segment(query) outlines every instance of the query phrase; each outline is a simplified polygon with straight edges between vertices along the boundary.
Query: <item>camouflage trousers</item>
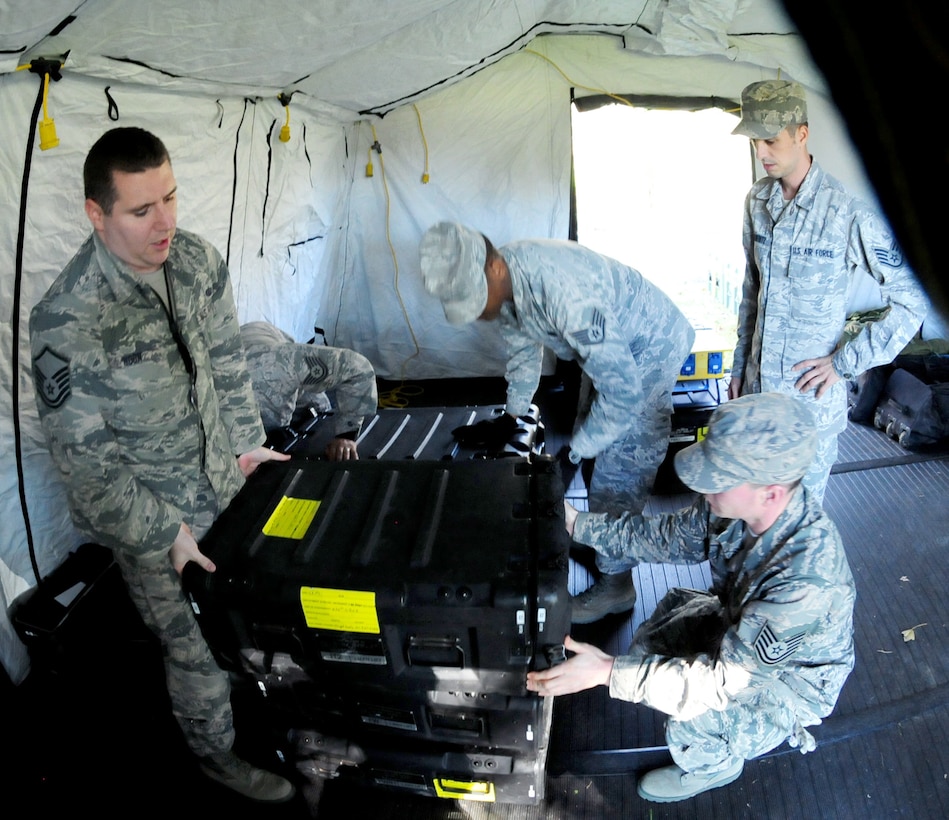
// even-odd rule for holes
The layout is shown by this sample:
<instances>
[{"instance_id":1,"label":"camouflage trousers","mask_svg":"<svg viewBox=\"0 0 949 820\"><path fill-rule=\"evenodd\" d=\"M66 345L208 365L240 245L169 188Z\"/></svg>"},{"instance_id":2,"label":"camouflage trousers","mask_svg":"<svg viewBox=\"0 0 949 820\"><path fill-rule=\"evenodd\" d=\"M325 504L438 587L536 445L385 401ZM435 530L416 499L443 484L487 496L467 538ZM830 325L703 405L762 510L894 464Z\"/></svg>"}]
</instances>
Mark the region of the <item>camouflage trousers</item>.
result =
<instances>
[{"instance_id":1,"label":"camouflage trousers","mask_svg":"<svg viewBox=\"0 0 949 820\"><path fill-rule=\"evenodd\" d=\"M837 433L821 430L819 435L815 457L808 471L801 481L807 489L810 496L822 504L822 502L828 479L838 453Z\"/></svg>"},{"instance_id":2,"label":"camouflage trousers","mask_svg":"<svg viewBox=\"0 0 949 820\"><path fill-rule=\"evenodd\" d=\"M787 741L803 753L811 751L817 746L814 739L801 724L793 702L769 688L756 690L737 701L731 701L724 711L709 710L690 720L667 719L665 734L670 753L675 763L687 773L682 782L687 782L689 775L703 776L715 774L730 767L736 759L749 760L763 755Z\"/></svg>"},{"instance_id":3,"label":"camouflage trousers","mask_svg":"<svg viewBox=\"0 0 949 820\"><path fill-rule=\"evenodd\" d=\"M174 715L189 747L198 757L229 750L235 742L228 676L218 666L209 649L182 589L180 578L169 560L153 565L144 565L131 556L116 549L115 555L132 600L146 624L158 637L162 645L166 684ZM190 525L196 539L200 539L210 527L217 513L217 506L213 491L208 484L199 491L195 519Z\"/></svg>"},{"instance_id":4,"label":"camouflage trousers","mask_svg":"<svg viewBox=\"0 0 949 820\"><path fill-rule=\"evenodd\" d=\"M811 751L816 744L800 723L793 693L777 680L774 686L742 693L722 711L711 709L690 720L666 719L666 739L674 762L688 774L710 775L726 769L737 759L745 760L757 757L775 748L786 740L803 751ZM674 587L662 598L649 618L636 629L630 648L631 652L693 659L700 655L713 656L717 654L725 629L720 602L715 594Z\"/></svg>"},{"instance_id":5,"label":"camouflage trousers","mask_svg":"<svg viewBox=\"0 0 949 820\"><path fill-rule=\"evenodd\" d=\"M590 512L635 513L641 512L651 492L657 472L665 457L671 432L672 394L675 377L661 372L655 372L643 376L643 400L634 407L629 408L630 415L637 421L628 433L597 455L588 490ZM577 425L583 421L596 393L585 374L581 383Z\"/></svg>"}]
</instances>

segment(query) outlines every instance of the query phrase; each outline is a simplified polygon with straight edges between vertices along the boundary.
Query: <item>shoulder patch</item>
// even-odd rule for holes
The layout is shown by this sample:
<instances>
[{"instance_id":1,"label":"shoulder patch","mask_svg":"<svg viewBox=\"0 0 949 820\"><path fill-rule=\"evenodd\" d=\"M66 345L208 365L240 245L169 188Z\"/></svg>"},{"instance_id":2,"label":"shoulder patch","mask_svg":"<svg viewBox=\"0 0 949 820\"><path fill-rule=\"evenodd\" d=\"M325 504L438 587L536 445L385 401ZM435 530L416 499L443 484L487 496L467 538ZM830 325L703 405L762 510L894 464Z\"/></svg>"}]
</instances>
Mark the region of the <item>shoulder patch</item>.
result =
<instances>
[{"instance_id":1,"label":"shoulder patch","mask_svg":"<svg viewBox=\"0 0 949 820\"><path fill-rule=\"evenodd\" d=\"M43 351L33 360L33 370L36 390L45 405L52 409L58 408L71 396L69 360L52 351L49 347L44 347Z\"/></svg>"},{"instance_id":2,"label":"shoulder patch","mask_svg":"<svg viewBox=\"0 0 949 820\"><path fill-rule=\"evenodd\" d=\"M890 248L874 246L872 249L879 263L891 268L898 268L902 266L903 262L903 256L900 247L894 243Z\"/></svg>"},{"instance_id":3,"label":"shoulder patch","mask_svg":"<svg viewBox=\"0 0 949 820\"><path fill-rule=\"evenodd\" d=\"M754 642L755 651L760 661L767 665L774 665L784 661L798 650L807 632L803 631L787 638L778 638L773 631L768 623L765 623Z\"/></svg>"},{"instance_id":4,"label":"shoulder patch","mask_svg":"<svg viewBox=\"0 0 949 820\"><path fill-rule=\"evenodd\" d=\"M318 384L325 380L328 371L326 366L322 360L315 354L307 353L304 358L309 371L303 382L304 385L311 386Z\"/></svg>"},{"instance_id":5,"label":"shoulder patch","mask_svg":"<svg viewBox=\"0 0 949 820\"><path fill-rule=\"evenodd\" d=\"M605 336L605 318L599 310L594 308L591 312L588 327L582 330L574 331L570 334L579 344L589 346L603 343Z\"/></svg>"}]
</instances>

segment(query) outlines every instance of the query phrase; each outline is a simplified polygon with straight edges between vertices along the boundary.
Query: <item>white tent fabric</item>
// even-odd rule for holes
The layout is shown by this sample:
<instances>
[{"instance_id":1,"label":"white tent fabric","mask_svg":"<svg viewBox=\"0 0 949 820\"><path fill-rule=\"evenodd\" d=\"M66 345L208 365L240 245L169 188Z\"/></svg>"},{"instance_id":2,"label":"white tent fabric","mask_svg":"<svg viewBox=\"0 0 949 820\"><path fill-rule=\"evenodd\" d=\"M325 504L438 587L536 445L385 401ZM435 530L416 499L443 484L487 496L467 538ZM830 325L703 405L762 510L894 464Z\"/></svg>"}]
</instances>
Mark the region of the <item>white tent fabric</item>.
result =
<instances>
[{"instance_id":1,"label":"white tent fabric","mask_svg":"<svg viewBox=\"0 0 949 820\"><path fill-rule=\"evenodd\" d=\"M116 125L139 125L157 133L168 145L179 186L179 224L211 239L229 262L241 321L267 319L304 341L319 324L331 344L350 346L368 356L381 376L420 378L501 374L504 363L499 341L486 327L451 328L418 281L417 244L423 230L438 219L459 219L479 228L499 244L519 237L567 237L570 195L570 89L579 96L601 92L735 98L746 83L783 74L808 86L814 151L826 167L860 192L869 193L860 165L804 47L776 0L390 0L379 3L291 0L265 8L258 3L179 0L51 0L0 4L0 305L4 318L0 331L0 438L6 458L0 484L0 661L16 683L28 672L28 658L4 612L13 598L36 583L31 548L41 575L49 573L78 542L46 449L34 406L27 329L29 311L90 231L83 212L81 166L87 149L102 132ZM53 77L41 108L42 75L19 69L41 58L64 58L60 80ZM54 120L59 146L42 151L30 123L48 116ZM285 123L291 129L289 142L278 139Z\"/></svg>"}]
</instances>

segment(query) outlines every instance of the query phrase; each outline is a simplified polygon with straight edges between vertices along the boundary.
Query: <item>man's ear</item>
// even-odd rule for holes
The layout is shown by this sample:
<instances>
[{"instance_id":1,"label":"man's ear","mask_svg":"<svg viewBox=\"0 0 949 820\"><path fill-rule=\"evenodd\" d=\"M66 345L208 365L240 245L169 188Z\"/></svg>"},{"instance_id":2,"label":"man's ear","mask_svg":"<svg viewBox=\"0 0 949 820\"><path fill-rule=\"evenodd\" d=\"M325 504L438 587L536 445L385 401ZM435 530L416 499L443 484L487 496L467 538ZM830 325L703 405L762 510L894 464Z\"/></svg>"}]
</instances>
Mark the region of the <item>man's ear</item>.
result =
<instances>
[{"instance_id":1,"label":"man's ear","mask_svg":"<svg viewBox=\"0 0 949 820\"><path fill-rule=\"evenodd\" d=\"M485 274L488 281L489 288L494 287L505 301L510 300L513 292L508 266L504 258L499 255L494 255L485 263Z\"/></svg>"},{"instance_id":2,"label":"man's ear","mask_svg":"<svg viewBox=\"0 0 949 820\"><path fill-rule=\"evenodd\" d=\"M93 199L87 198L85 201L85 210L87 217L95 230L101 232L104 227L104 223L105 213L99 204Z\"/></svg>"},{"instance_id":3,"label":"man's ear","mask_svg":"<svg viewBox=\"0 0 949 820\"><path fill-rule=\"evenodd\" d=\"M770 503L780 503L787 497L788 491L788 487L783 484L774 484L765 486L765 498Z\"/></svg>"},{"instance_id":4,"label":"man's ear","mask_svg":"<svg viewBox=\"0 0 949 820\"><path fill-rule=\"evenodd\" d=\"M807 124L800 124L798 127L798 131L797 136L799 142L806 146L807 141L809 134L809 128Z\"/></svg>"}]
</instances>

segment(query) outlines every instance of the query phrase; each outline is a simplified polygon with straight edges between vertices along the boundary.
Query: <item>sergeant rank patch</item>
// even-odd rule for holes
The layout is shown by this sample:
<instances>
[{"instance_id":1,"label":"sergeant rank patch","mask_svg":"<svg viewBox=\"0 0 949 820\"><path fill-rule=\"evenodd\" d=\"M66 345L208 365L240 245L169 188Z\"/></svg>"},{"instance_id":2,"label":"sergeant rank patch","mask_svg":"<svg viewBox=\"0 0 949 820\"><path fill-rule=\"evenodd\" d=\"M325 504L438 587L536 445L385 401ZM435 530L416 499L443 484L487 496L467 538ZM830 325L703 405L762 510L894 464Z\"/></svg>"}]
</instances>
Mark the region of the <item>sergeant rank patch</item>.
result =
<instances>
[{"instance_id":1,"label":"sergeant rank patch","mask_svg":"<svg viewBox=\"0 0 949 820\"><path fill-rule=\"evenodd\" d=\"M309 371L302 383L306 386L313 386L322 382L326 377L327 373L327 369L324 363L317 355L308 353L304 355L304 359Z\"/></svg>"},{"instance_id":2,"label":"sergeant rank patch","mask_svg":"<svg viewBox=\"0 0 949 820\"><path fill-rule=\"evenodd\" d=\"M787 659L799 648L805 637L806 632L801 632L787 638L778 638L773 631L768 623L765 623L754 642L754 647L759 660L766 665L775 665Z\"/></svg>"},{"instance_id":3,"label":"sergeant rank patch","mask_svg":"<svg viewBox=\"0 0 949 820\"><path fill-rule=\"evenodd\" d=\"M900 247L894 242L889 248L877 246L873 246L873 251L880 264L885 265L891 268L897 268L903 265L903 255Z\"/></svg>"},{"instance_id":4,"label":"sergeant rank patch","mask_svg":"<svg viewBox=\"0 0 949 820\"><path fill-rule=\"evenodd\" d=\"M583 330L571 332L571 335L576 339L579 344L588 346L603 343L605 336L605 318L599 310L595 308L590 311L589 326Z\"/></svg>"},{"instance_id":5,"label":"sergeant rank patch","mask_svg":"<svg viewBox=\"0 0 949 820\"><path fill-rule=\"evenodd\" d=\"M37 391L45 405L52 409L60 407L71 394L69 366L69 361L52 351L48 347L44 347L43 351L33 360L33 371Z\"/></svg>"}]
</instances>

